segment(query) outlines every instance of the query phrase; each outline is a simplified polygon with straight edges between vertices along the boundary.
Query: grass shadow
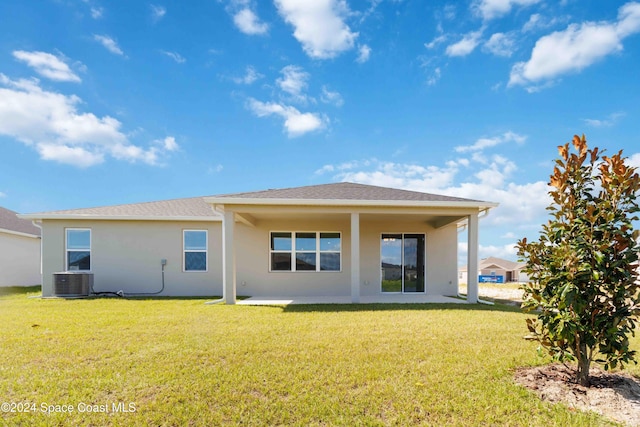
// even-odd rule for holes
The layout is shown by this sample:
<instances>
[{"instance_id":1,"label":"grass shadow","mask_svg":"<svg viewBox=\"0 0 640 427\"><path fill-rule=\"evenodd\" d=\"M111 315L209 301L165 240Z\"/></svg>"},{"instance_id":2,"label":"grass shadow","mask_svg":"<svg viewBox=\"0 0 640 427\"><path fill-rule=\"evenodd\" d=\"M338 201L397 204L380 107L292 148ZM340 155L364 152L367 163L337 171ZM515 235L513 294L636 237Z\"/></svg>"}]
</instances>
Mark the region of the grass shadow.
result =
<instances>
[{"instance_id":1,"label":"grass shadow","mask_svg":"<svg viewBox=\"0 0 640 427\"><path fill-rule=\"evenodd\" d=\"M502 304L486 305L488 304L466 304L420 303L413 304L401 303L373 303L371 304L292 304L284 306L280 305L276 305L270 306L281 308L283 312L288 313L315 312L325 312L329 313L334 312L381 311L437 311L446 310L469 311L492 311L516 313L523 313L520 308L512 305Z\"/></svg>"},{"instance_id":2,"label":"grass shadow","mask_svg":"<svg viewBox=\"0 0 640 427\"><path fill-rule=\"evenodd\" d=\"M0 296L17 295L25 295L31 293L37 293L41 292L41 285L36 285L34 286L18 286L0 287Z\"/></svg>"}]
</instances>

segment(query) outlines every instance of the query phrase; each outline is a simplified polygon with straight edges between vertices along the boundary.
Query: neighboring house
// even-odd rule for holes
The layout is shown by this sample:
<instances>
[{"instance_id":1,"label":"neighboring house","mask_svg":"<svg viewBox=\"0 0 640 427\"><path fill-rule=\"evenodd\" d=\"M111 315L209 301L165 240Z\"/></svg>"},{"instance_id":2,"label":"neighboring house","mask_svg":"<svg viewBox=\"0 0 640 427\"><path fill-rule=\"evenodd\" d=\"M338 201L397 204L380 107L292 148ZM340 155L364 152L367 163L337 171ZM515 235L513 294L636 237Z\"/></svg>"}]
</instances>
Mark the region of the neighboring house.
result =
<instances>
[{"instance_id":1,"label":"neighboring house","mask_svg":"<svg viewBox=\"0 0 640 427\"><path fill-rule=\"evenodd\" d=\"M519 263L495 257L489 257L481 260L478 265L478 280L481 282L504 283L511 282L527 282L529 277L522 271L525 267L526 263ZM467 266L459 267L459 283L467 283Z\"/></svg>"},{"instance_id":2,"label":"neighboring house","mask_svg":"<svg viewBox=\"0 0 640 427\"><path fill-rule=\"evenodd\" d=\"M32 224L32 221L19 218L16 212L0 207L0 286L31 286L41 284L40 261L40 229Z\"/></svg>"},{"instance_id":3,"label":"neighboring house","mask_svg":"<svg viewBox=\"0 0 640 427\"><path fill-rule=\"evenodd\" d=\"M145 203L21 215L41 223L43 234L43 296L53 295L52 273L66 270L89 271L94 274L95 292L153 293L176 296L222 295L227 303L235 303L237 295L265 297L299 296L304 297L334 296L349 297L352 302L360 302L361 297L401 294L414 295L457 295L457 228L460 223L468 223L470 269L477 267L478 225L479 214L495 207L494 203L351 183L331 184ZM469 283L468 301L477 302L477 283Z\"/></svg>"}]
</instances>

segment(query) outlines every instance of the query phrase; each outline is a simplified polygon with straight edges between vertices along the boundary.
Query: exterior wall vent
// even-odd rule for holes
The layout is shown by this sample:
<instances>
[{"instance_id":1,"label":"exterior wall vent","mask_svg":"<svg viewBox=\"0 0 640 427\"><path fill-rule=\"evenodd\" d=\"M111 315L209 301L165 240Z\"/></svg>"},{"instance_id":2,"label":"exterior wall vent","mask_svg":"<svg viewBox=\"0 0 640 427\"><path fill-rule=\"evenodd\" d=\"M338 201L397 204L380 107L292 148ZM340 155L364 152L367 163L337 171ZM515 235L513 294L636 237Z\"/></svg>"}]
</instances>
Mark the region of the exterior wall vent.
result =
<instances>
[{"instance_id":1,"label":"exterior wall vent","mask_svg":"<svg viewBox=\"0 0 640 427\"><path fill-rule=\"evenodd\" d=\"M56 273L53 273L53 295L59 297L88 297L93 286L93 274L84 272L60 272Z\"/></svg>"}]
</instances>

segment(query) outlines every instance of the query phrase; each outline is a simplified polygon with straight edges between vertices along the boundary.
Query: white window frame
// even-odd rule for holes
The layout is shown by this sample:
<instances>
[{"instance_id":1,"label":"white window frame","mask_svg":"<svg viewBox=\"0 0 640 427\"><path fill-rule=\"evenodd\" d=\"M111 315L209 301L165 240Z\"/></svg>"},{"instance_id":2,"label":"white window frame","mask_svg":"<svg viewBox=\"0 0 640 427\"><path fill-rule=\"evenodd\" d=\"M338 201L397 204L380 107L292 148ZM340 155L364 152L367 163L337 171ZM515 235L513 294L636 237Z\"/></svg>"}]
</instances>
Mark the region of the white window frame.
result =
<instances>
[{"instance_id":1,"label":"white window frame","mask_svg":"<svg viewBox=\"0 0 640 427\"><path fill-rule=\"evenodd\" d=\"M269 240L268 245L269 249L268 268L268 272L279 273L337 273L342 272L343 263L342 254L342 232L338 231L295 231L273 230L268 234ZM316 243L316 247L314 251L306 250L296 250L296 233L311 233L315 234ZM316 257L316 270L297 270L296 253L315 253ZM291 250L275 250L271 248L272 233L286 233L291 235ZM340 239L340 248L336 251L321 250L320 235L329 233L334 234L338 234ZM289 270L276 270L272 269L272 258L274 253L290 253L291 257L291 264ZM321 254L329 254L328 253L339 254L340 270L321 270L321 266L320 262Z\"/></svg>"},{"instance_id":2,"label":"white window frame","mask_svg":"<svg viewBox=\"0 0 640 427\"><path fill-rule=\"evenodd\" d=\"M65 228L65 262L64 260L65 267L65 271L76 271L91 272L93 267L92 240L92 228L75 228L71 227L69 228ZM69 270L69 252L86 252L89 251L89 270ZM77 249L69 249L69 238L68 231L89 231L89 248Z\"/></svg>"},{"instance_id":3,"label":"white window frame","mask_svg":"<svg viewBox=\"0 0 640 427\"><path fill-rule=\"evenodd\" d=\"M208 272L209 262L208 251L209 243L208 234L208 230L204 229L183 229L182 236L182 271L186 273L204 273ZM186 249L185 244L185 236L187 232L205 232L205 249ZM205 263L206 265L204 270L187 270L186 261L186 256L187 252L192 253L205 253Z\"/></svg>"}]
</instances>

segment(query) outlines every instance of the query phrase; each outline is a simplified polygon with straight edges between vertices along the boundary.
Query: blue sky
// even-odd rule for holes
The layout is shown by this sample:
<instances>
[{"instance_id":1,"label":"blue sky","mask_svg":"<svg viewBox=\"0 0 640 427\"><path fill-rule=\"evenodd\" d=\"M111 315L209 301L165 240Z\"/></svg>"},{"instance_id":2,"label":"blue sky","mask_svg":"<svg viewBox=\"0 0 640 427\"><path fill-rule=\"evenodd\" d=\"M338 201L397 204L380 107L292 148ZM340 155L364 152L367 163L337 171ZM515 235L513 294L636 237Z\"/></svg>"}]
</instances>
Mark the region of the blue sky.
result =
<instances>
[{"instance_id":1,"label":"blue sky","mask_svg":"<svg viewBox=\"0 0 640 427\"><path fill-rule=\"evenodd\" d=\"M535 237L546 218L547 181L559 146L575 135L585 133L590 144L614 152L622 149L634 165L640 166L640 2L629 1L472 0L468 1L211 0L175 1L33 0L0 3L0 205L22 213L127 203L346 181L387 186L498 202L502 205L481 221L481 255L515 259L514 243L521 237Z\"/></svg>"}]
</instances>

